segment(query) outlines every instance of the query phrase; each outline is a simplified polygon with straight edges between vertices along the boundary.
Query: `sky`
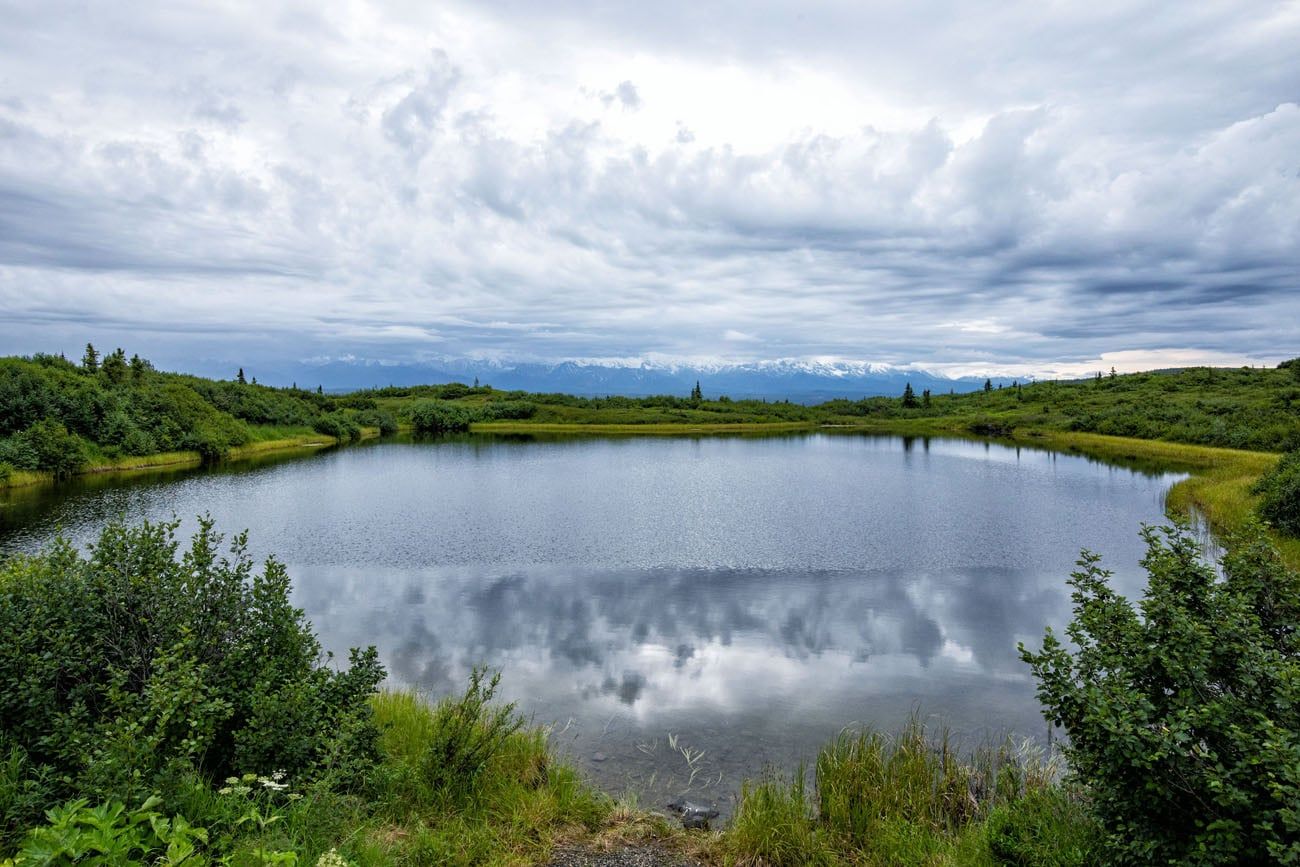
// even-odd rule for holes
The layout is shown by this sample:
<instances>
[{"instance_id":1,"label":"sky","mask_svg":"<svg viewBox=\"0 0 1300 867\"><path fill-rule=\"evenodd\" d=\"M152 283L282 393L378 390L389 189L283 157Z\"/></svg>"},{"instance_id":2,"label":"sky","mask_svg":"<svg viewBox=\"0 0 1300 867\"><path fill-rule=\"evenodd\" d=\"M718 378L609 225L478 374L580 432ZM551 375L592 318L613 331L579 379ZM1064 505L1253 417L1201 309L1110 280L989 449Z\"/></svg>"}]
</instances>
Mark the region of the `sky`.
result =
<instances>
[{"instance_id":1,"label":"sky","mask_svg":"<svg viewBox=\"0 0 1300 867\"><path fill-rule=\"evenodd\" d=\"M347 358L408 363L440 358L725 360L844 359L917 366L941 372L1056 375L1199 364L1268 364L1300 354L1300 2L875 2L871 0L622 3L553 1L88 3L0 0L0 354L122 346L172 368Z\"/></svg>"}]
</instances>

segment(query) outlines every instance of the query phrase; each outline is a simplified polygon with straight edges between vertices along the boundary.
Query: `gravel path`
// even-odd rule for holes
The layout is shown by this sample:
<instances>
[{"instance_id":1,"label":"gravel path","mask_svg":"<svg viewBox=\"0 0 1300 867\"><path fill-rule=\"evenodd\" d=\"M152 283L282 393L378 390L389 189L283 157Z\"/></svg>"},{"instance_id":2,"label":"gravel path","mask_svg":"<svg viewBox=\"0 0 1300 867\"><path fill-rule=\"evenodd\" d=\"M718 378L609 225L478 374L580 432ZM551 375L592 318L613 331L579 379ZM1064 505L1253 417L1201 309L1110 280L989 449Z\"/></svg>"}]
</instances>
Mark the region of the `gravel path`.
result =
<instances>
[{"instance_id":1,"label":"gravel path","mask_svg":"<svg viewBox=\"0 0 1300 867\"><path fill-rule=\"evenodd\" d=\"M674 853L669 853L654 845L638 845L605 852L598 852L586 849L562 849L556 851L547 867L701 867L700 862L691 860Z\"/></svg>"}]
</instances>

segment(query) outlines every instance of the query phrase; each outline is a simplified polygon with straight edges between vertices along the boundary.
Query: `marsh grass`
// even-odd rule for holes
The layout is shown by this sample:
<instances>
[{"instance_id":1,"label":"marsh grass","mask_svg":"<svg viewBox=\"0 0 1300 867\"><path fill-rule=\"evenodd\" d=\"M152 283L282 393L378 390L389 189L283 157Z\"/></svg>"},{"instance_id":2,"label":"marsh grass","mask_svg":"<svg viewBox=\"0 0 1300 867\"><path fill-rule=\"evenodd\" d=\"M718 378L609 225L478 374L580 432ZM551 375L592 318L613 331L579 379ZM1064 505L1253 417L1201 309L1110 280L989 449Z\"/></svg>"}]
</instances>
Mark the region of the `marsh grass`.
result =
<instances>
[{"instance_id":1,"label":"marsh grass","mask_svg":"<svg viewBox=\"0 0 1300 867\"><path fill-rule=\"evenodd\" d=\"M547 729L522 726L510 707L492 703L492 683L478 678L463 695L432 703L413 691L386 691L374 696L373 707L382 732L380 746L385 759L373 782L371 795L374 814L367 828L338 849L364 864L459 864L524 863L540 861L558 841L584 837L604 826L614 810L613 802L584 781L573 767L557 759L549 750ZM432 764L449 756L459 770L453 777Z\"/></svg>"},{"instance_id":2,"label":"marsh grass","mask_svg":"<svg viewBox=\"0 0 1300 867\"><path fill-rule=\"evenodd\" d=\"M1023 743L984 747L963 754L944 731L933 737L915 720L893 737L872 730L846 731L821 750L815 764L815 779L810 786L802 769L789 780L772 774L743 788L733 824L718 837L717 845L722 861L739 865L926 864L1033 864L1046 853L1060 865L1083 863L1093 831L1083 803L1061 779L1060 759Z\"/></svg>"}]
</instances>

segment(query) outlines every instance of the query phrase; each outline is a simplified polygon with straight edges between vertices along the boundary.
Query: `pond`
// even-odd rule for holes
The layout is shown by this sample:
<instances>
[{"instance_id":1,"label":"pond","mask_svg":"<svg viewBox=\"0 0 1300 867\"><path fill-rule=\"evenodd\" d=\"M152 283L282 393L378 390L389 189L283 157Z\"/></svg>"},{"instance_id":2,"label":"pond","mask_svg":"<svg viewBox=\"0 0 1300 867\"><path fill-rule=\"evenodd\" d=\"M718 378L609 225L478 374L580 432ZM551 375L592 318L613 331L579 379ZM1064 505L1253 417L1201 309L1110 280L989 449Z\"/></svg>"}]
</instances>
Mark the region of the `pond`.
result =
<instances>
[{"instance_id":1,"label":"pond","mask_svg":"<svg viewBox=\"0 0 1300 867\"><path fill-rule=\"evenodd\" d=\"M40 492L10 492L0 514L0 551L36 550L60 531L83 544L112 516L183 519L185 533L207 512L224 532L250 529L250 550L286 562L301 605L327 648L342 656L353 645L377 644L393 683L439 695L460 689L475 664L502 670L502 693L535 723L553 726L553 742L611 792L632 791L650 806L682 792L727 809L739 782L771 766L788 770L848 724L898 729L912 715L952 731L970 746L1009 735L1047 738L1029 673L1016 654L1017 641L1037 646L1045 626L1063 627L1071 611L1066 580L1082 547L1101 553L1122 593L1140 594L1141 523L1162 523L1164 493L1181 476L1117 468L1080 457L971 441L817 433L777 437L554 439L468 437L438 441L384 440L314 455L127 480L91 479Z\"/></svg>"}]
</instances>

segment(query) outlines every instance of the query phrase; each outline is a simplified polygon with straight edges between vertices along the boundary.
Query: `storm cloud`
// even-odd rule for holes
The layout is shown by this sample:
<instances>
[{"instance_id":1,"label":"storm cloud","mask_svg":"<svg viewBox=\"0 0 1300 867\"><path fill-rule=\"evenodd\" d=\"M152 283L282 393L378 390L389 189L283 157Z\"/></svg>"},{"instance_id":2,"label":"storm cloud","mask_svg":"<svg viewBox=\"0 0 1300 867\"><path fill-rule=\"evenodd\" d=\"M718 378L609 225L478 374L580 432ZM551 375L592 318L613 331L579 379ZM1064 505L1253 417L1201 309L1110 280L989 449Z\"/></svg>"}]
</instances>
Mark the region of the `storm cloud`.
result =
<instances>
[{"instance_id":1,"label":"storm cloud","mask_svg":"<svg viewBox=\"0 0 1300 867\"><path fill-rule=\"evenodd\" d=\"M87 340L128 347L169 366L328 357L414 361L439 355L547 360L635 356L736 359L840 357L970 372L1090 370L1101 358L1124 369L1188 363L1270 363L1300 350L1300 3L912 3L521 3L177 3L151 9L55 2L0 4L0 344L6 352L73 351Z\"/></svg>"}]
</instances>

